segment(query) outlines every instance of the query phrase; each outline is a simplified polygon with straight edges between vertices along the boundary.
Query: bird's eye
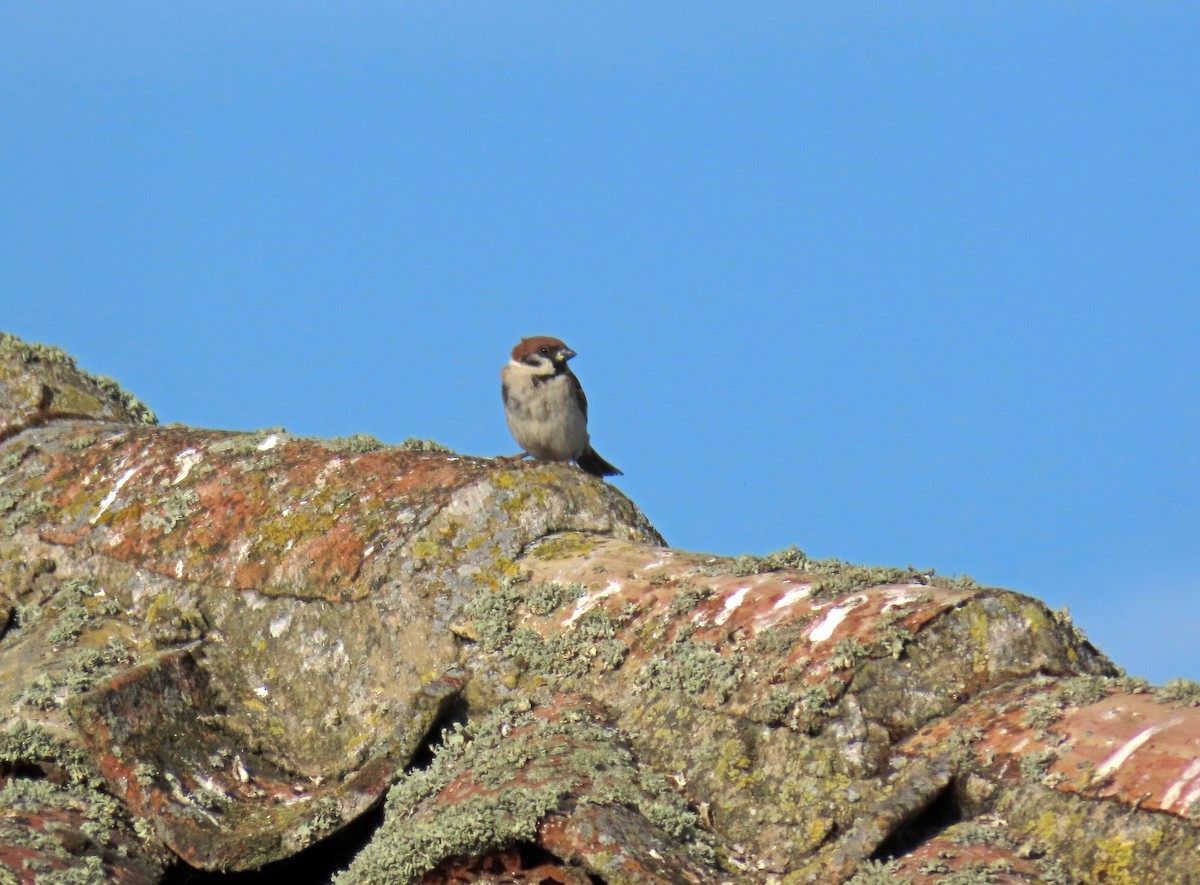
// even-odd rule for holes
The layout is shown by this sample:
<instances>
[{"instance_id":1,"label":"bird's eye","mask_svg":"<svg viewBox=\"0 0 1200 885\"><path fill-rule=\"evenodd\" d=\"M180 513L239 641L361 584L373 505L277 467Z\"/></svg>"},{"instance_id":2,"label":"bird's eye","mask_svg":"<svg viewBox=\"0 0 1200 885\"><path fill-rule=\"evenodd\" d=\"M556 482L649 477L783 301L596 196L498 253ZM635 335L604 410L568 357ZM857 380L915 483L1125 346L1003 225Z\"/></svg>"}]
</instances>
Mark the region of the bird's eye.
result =
<instances>
[{"instance_id":1,"label":"bird's eye","mask_svg":"<svg viewBox=\"0 0 1200 885\"><path fill-rule=\"evenodd\" d=\"M549 356L551 349L547 346L543 346L539 352L544 355Z\"/></svg>"}]
</instances>

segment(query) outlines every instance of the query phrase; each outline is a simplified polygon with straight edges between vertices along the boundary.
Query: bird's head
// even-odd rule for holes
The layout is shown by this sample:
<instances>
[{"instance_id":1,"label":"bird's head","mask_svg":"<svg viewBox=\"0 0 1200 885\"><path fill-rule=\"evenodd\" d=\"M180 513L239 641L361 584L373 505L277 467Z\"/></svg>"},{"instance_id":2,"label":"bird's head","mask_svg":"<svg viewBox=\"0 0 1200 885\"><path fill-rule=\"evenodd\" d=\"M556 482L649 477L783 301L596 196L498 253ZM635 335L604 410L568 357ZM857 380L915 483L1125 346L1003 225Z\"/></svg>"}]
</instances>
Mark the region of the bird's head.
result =
<instances>
[{"instance_id":1,"label":"bird's head","mask_svg":"<svg viewBox=\"0 0 1200 885\"><path fill-rule=\"evenodd\" d=\"M512 361L549 373L560 371L565 367L566 362L577 354L557 338L546 336L525 337L515 346L511 354Z\"/></svg>"}]
</instances>

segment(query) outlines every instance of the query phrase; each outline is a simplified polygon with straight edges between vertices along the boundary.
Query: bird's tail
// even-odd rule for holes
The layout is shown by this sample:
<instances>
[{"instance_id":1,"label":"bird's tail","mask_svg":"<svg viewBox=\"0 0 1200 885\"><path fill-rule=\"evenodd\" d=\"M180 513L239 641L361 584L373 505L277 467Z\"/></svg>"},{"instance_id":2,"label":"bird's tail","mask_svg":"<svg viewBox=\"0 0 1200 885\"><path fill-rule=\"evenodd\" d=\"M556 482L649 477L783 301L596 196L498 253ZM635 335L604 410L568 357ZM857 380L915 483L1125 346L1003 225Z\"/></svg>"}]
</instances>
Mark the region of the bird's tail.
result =
<instances>
[{"instance_id":1,"label":"bird's tail","mask_svg":"<svg viewBox=\"0 0 1200 885\"><path fill-rule=\"evenodd\" d=\"M608 476L623 475L621 471L597 454L590 446L589 448L576 459L577 465L586 472L594 476L602 478Z\"/></svg>"}]
</instances>

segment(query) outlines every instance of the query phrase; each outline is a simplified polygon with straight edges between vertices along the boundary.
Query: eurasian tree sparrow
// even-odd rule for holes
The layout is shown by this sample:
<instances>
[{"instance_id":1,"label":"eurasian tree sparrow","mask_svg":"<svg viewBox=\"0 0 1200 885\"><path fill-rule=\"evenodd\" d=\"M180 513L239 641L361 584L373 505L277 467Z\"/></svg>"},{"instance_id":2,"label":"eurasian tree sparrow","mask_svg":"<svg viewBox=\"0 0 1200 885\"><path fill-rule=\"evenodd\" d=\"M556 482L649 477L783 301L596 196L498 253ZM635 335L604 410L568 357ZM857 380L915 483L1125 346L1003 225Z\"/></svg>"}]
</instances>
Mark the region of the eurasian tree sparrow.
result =
<instances>
[{"instance_id":1,"label":"eurasian tree sparrow","mask_svg":"<svg viewBox=\"0 0 1200 885\"><path fill-rule=\"evenodd\" d=\"M587 428L587 400L580 383L566 363L577 354L558 339L545 336L523 338L513 349L509 363L501 369L502 391L507 424L513 436L526 454L540 460L573 461L583 470L597 477L621 475L621 471L606 461L592 449Z\"/></svg>"}]
</instances>

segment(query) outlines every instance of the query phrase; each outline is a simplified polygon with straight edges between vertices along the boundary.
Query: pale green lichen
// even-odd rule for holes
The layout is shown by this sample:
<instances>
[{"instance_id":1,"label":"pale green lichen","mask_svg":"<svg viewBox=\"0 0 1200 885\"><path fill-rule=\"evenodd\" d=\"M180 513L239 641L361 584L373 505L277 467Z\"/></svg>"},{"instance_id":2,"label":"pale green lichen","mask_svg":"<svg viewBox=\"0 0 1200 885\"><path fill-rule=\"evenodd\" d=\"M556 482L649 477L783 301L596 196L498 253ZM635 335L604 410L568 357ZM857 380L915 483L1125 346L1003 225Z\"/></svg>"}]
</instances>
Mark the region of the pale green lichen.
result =
<instances>
[{"instance_id":1,"label":"pale green lichen","mask_svg":"<svg viewBox=\"0 0 1200 885\"><path fill-rule=\"evenodd\" d=\"M1060 609L1052 611L1051 614L1055 622L1070 633L1075 641L1080 644L1088 643L1087 636L1079 626L1075 624L1069 612L1069 608L1065 606Z\"/></svg>"},{"instance_id":2,"label":"pale green lichen","mask_svg":"<svg viewBox=\"0 0 1200 885\"><path fill-rule=\"evenodd\" d=\"M851 878L846 881L845 885L898 885L898 883L911 882L911 877L900 873L900 864L895 861L881 861L869 860L860 866Z\"/></svg>"},{"instance_id":3,"label":"pale green lichen","mask_svg":"<svg viewBox=\"0 0 1200 885\"><path fill-rule=\"evenodd\" d=\"M808 646L805 634L814 619L812 614L790 618L786 621L768 627L760 632L750 645L750 650L756 655L789 655L799 646Z\"/></svg>"},{"instance_id":4,"label":"pale green lichen","mask_svg":"<svg viewBox=\"0 0 1200 885\"><path fill-rule=\"evenodd\" d=\"M857 565L834 558L824 559L813 559L793 545L764 556L744 555L711 567L708 571L713 574L756 574L785 569L794 570L819 577L812 587L810 599L829 599L849 594L869 587L893 584L918 584L954 589L975 589L978 585L969 575L950 578L937 575L933 569L901 568Z\"/></svg>"},{"instance_id":5,"label":"pale green lichen","mask_svg":"<svg viewBox=\"0 0 1200 885\"><path fill-rule=\"evenodd\" d=\"M709 586L690 584L684 584L677 591L670 604L669 613L672 618L678 618L695 610L699 605L713 596L715 591Z\"/></svg>"},{"instance_id":6,"label":"pale green lichen","mask_svg":"<svg viewBox=\"0 0 1200 885\"><path fill-rule=\"evenodd\" d=\"M19 694L18 700L26 705L46 710L61 706L69 697L88 691L100 682L111 677L133 663L132 651L122 639L112 639L102 648L74 648L58 658L54 671L40 675Z\"/></svg>"},{"instance_id":7,"label":"pale green lichen","mask_svg":"<svg viewBox=\"0 0 1200 885\"><path fill-rule=\"evenodd\" d=\"M560 609L568 603L576 600L586 592L586 588L580 583L545 582L532 585L525 591L524 597L526 606L531 613L538 616L547 616Z\"/></svg>"},{"instance_id":8,"label":"pale green lichen","mask_svg":"<svg viewBox=\"0 0 1200 885\"><path fill-rule=\"evenodd\" d=\"M322 501L316 508L317 512L323 515L337 514L343 510L347 505L356 500L359 495L357 490L349 488L337 488L332 491L327 500Z\"/></svg>"},{"instance_id":9,"label":"pale green lichen","mask_svg":"<svg viewBox=\"0 0 1200 885\"><path fill-rule=\"evenodd\" d=\"M1006 859L997 859L989 861L974 861L967 864L963 869L952 872L938 880L939 885L990 885L1003 881L1010 876L1014 869L1012 863Z\"/></svg>"},{"instance_id":10,"label":"pale green lichen","mask_svg":"<svg viewBox=\"0 0 1200 885\"><path fill-rule=\"evenodd\" d=\"M684 693L690 697L709 696L718 703L725 702L738 686L742 673L740 662L734 655L721 655L715 644L686 636L673 642L660 653L646 661L638 677L639 685L645 690L672 690Z\"/></svg>"},{"instance_id":11,"label":"pale green lichen","mask_svg":"<svg viewBox=\"0 0 1200 885\"><path fill-rule=\"evenodd\" d=\"M1102 701L1113 690L1114 680L1100 676L1083 675L1059 680L1051 690L1034 696L1026 701L1022 723L1037 732L1040 739L1048 742L1054 740L1047 730L1062 717L1068 707L1081 707Z\"/></svg>"},{"instance_id":12,"label":"pale green lichen","mask_svg":"<svg viewBox=\"0 0 1200 885\"><path fill-rule=\"evenodd\" d=\"M913 634L907 629L896 624L886 624L879 628L869 644L869 655L877 657L886 656L898 660L903 656L908 643L912 640Z\"/></svg>"},{"instance_id":13,"label":"pale green lichen","mask_svg":"<svg viewBox=\"0 0 1200 885\"><path fill-rule=\"evenodd\" d=\"M158 421L157 415L148 405L138 398L124 390L116 380L108 376L94 376L94 380L103 392L123 407L131 416L136 424L143 425L156 425Z\"/></svg>"},{"instance_id":14,"label":"pale green lichen","mask_svg":"<svg viewBox=\"0 0 1200 885\"><path fill-rule=\"evenodd\" d=\"M787 721L789 713L794 709L800 700L802 694L800 690L790 685L774 685L769 689L765 698L758 704L751 708L749 714L753 720L773 725L782 724Z\"/></svg>"},{"instance_id":15,"label":"pale green lichen","mask_svg":"<svg viewBox=\"0 0 1200 885\"><path fill-rule=\"evenodd\" d=\"M91 788L56 783L47 778L31 778L14 776L6 779L0 790L0 807L9 813L9 827L5 828L5 818L0 821L0 843L34 850L35 854L16 861L20 864L21 878L10 881L27 881L33 873L37 882L79 882L104 883L109 881L100 862L101 857L112 859L129 856L131 825L121 804L105 794ZM63 811L79 822L78 831L87 841L72 839L70 845L62 838L72 830L53 821ZM11 822L22 817L44 820L48 824L44 830L23 826L16 832ZM8 867L0 867L0 883L6 882L4 871Z\"/></svg>"},{"instance_id":16,"label":"pale green lichen","mask_svg":"<svg viewBox=\"0 0 1200 885\"><path fill-rule=\"evenodd\" d=\"M850 637L835 644L830 653L828 661L831 668L835 670L845 670L853 668L860 660L869 657L869 651L856 637Z\"/></svg>"},{"instance_id":17,"label":"pale green lichen","mask_svg":"<svg viewBox=\"0 0 1200 885\"><path fill-rule=\"evenodd\" d=\"M97 434L89 433L70 439L65 443L65 447L70 450L80 450L94 445L98 438Z\"/></svg>"},{"instance_id":18,"label":"pale green lichen","mask_svg":"<svg viewBox=\"0 0 1200 885\"><path fill-rule=\"evenodd\" d=\"M531 671L538 676L565 679L582 676L598 666L601 671L615 669L621 665L628 651L627 645L615 636L625 616L614 617L602 608L592 609L577 619L572 626L545 638L529 628L517 626L519 607L533 604L539 613L546 614L558 608L576 593L576 585L562 585L558 590L536 585L527 591L519 584L509 581L494 590L481 590L463 610L474 626L479 643L485 651L497 653L523 671Z\"/></svg>"},{"instance_id":19,"label":"pale green lichen","mask_svg":"<svg viewBox=\"0 0 1200 885\"><path fill-rule=\"evenodd\" d=\"M918 871L924 875L945 874L951 872L951 868L947 860L954 856L946 852L939 852L939 857L925 860L918 865Z\"/></svg>"},{"instance_id":20,"label":"pale green lichen","mask_svg":"<svg viewBox=\"0 0 1200 885\"><path fill-rule=\"evenodd\" d=\"M342 824L344 820L335 798L327 796L318 799L314 802L302 821L297 827L295 835L296 841L301 844L308 844L313 840L321 837L332 831Z\"/></svg>"},{"instance_id":21,"label":"pale green lichen","mask_svg":"<svg viewBox=\"0 0 1200 885\"><path fill-rule=\"evenodd\" d=\"M0 459L0 476L4 476L13 471L31 454L35 453L36 449L32 446L27 445L20 447L6 455L3 459ZM3 499L4 493L0 493L0 500Z\"/></svg>"},{"instance_id":22,"label":"pale green lichen","mask_svg":"<svg viewBox=\"0 0 1200 885\"><path fill-rule=\"evenodd\" d=\"M798 690L797 701L791 708L791 714L785 722L792 730L812 735L818 734L829 720L846 691L846 683L842 678L832 677L815 683L805 684Z\"/></svg>"},{"instance_id":23,"label":"pale green lichen","mask_svg":"<svg viewBox=\"0 0 1200 885\"><path fill-rule=\"evenodd\" d=\"M344 452L351 454L362 454L377 451L385 448L385 444L377 438L369 434L362 433L347 436L316 440L320 445L333 451Z\"/></svg>"},{"instance_id":24,"label":"pale green lichen","mask_svg":"<svg viewBox=\"0 0 1200 885\"><path fill-rule=\"evenodd\" d=\"M265 457L278 457L274 449L291 438L284 427L272 427L250 432L234 432L224 439L209 445L208 452L215 454L227 454L237 456L261 455ZM276 438L273 445L266 447L272 436Z\"/></svg>"},{"instance_id":25,"label":"pale green lichen","mask_svg":"<svg viewBox=\"0 0 1200 885\"><path fill-rule=\"evenodd\" d=\"M1080 707L1100 702L1110 694L1113 688L1113 680L1102 676L1082 675L1062 680L1054 694L1056 701L1076 707Z\"/></svg>"},{"instance_id":26,"label":"pale green lichen","mask_svg":"<svg viewBox=\"0 0 1200 885\"><path fill-rule=\"evenodd\" d=\"M182 489L162 501L158 512L146 511L142 516L140 522L143 527L168 533L199 510L200 500L199 493L192 489Z\"/></svg>"},{"instance_id":27,"label":"pale green lichen","mask_svg":"<svg viewBox=\"0 0 1200 885\"><path fill-rule=\"evenodd\" d=\"M1134 694L1143 694L1152 692L1153 688L1151 684L1146 678L1138 676L1133 676L1121 671L1113 680L1114 686L1122 691Z\"/></svg>"},{"instance_id":28,"label":"pale green lichen","mask_svg":"<svg viewBox=\"0 0 1200 885\"><path fill-rule=\"evenodd\" d=\"M1039 782L1051 786L1062 780L1063 774L1050 772L1050 767L1060 754L1054 749L1048 748L1043 750L1027 752L1020 757L1020 770L1023 778Z\"/></svg>"},{"instance_id":29,"label":"pale green lichen","mask_svg":"<svg viewBox=\"0 0 1200 885\"><path fill-rule=\"evenodd\" d=\"M120 605L89 579L72 579L64 581L52 600L43 605L44 611L57 611L54 623L46 636L55 647L73 645L94 619L114 616L120 612Z\"/></svg>"},{"instance_id":30,"label":"pale green lichen","mask_svg":"<svg viewBox=\"0 0 1200 885\"><path fill-rule=\"evenodd\" d=\"M509 845L535 841L539 824L573 794L582 802L631 808L707 861L713 854L708 838L699 828L697 817L657 774L641 765L619 741L616 732L583 710L570 708L552 716L534 714L528 701L505 704L482 721L447 729L430 765L405 777L387 795L385 824L346 872L335 877L336 885L397 885L412 882L443 860L454 855L480 855ZM453 799L438 798L453 784Z\"/></svg>"},{"instance_id":31,"label":"pale green lichen","mask_svg":"<svg viewBox=\"0 0 1200 885\"><path fill-rule=\"evenodd\" d=\"M0 532L9 536L13 535L23 526L47 514L51 508L42 490L31 492L5 491L0 493Z\"/></svg>"},{"instance_id":32,"label":"pale green lichen","mask_svg":"<svg viewBox=\"0 0 1200 885\"><path fill-rule=\"evenodd\" d=\"M1010 850L1017 848L1016 843L1004 827L987 818L981 818L976 820L964 822L951 827L947 832L949 839L957 844L968 846L985 845Z\"/></svg>"},{"instance_id":33,"label":"pale green lichen","mask_svg":"<svg viewBox=\"0 0 1200 885\"><path fill-rule=\"evenodd\" d=\"M1169 681L1154 692L1155 698L1161 702L1175 703L1190 706L1200 706L1200 683L1186 678L1177 678Z\"/></svg>"},{"instance_id":34,"label":"pale green lichen","mask_svg":"<svg viewBox=\"0 0 1200 885\"><path fill-rule=\"evenodd\" d=\"M104 781L93 761L78 747L52 735L42 727L31 724L23 720L18 720L0 734L0 765L45 765L62 772L67 786L79 786L98 789L103 787Z\"/></svg>"},{"instance_id":35,"label":"pale green lichen","mask_svg":"<svg viewBox=\"0 0 1200 885\"><path fill-rule=\"evenodd\" d=\"M398 447L403 450L418 452L425 452L453 454L454 450L431 439L425 439L414 437L408 437Z\"/></svg>"},{"instance_id":36,"label":"pale green lichen","mask_svg":"<svg viewBox=\"0 0 1200 885\"><path fill-rule=\"evenodd\" d=\"M1043 857L1039 862L1040 870L1039 885L1077 885L1077 880L1065 864L1061 860L1051 857Z\"/></svg>"},{"instance_id":37,"label":"pale green lichen","mask_svg":"<svg viewBox=\"0 0 1200 885\"><path fill-rule=\"evenodd\" d=\"M71 866L65 869L54 869L43 872L37 878L38 885L103 885L111 881L102 858L96 855L87 855L72 860Z\"/></svg>"}]
</instances>

